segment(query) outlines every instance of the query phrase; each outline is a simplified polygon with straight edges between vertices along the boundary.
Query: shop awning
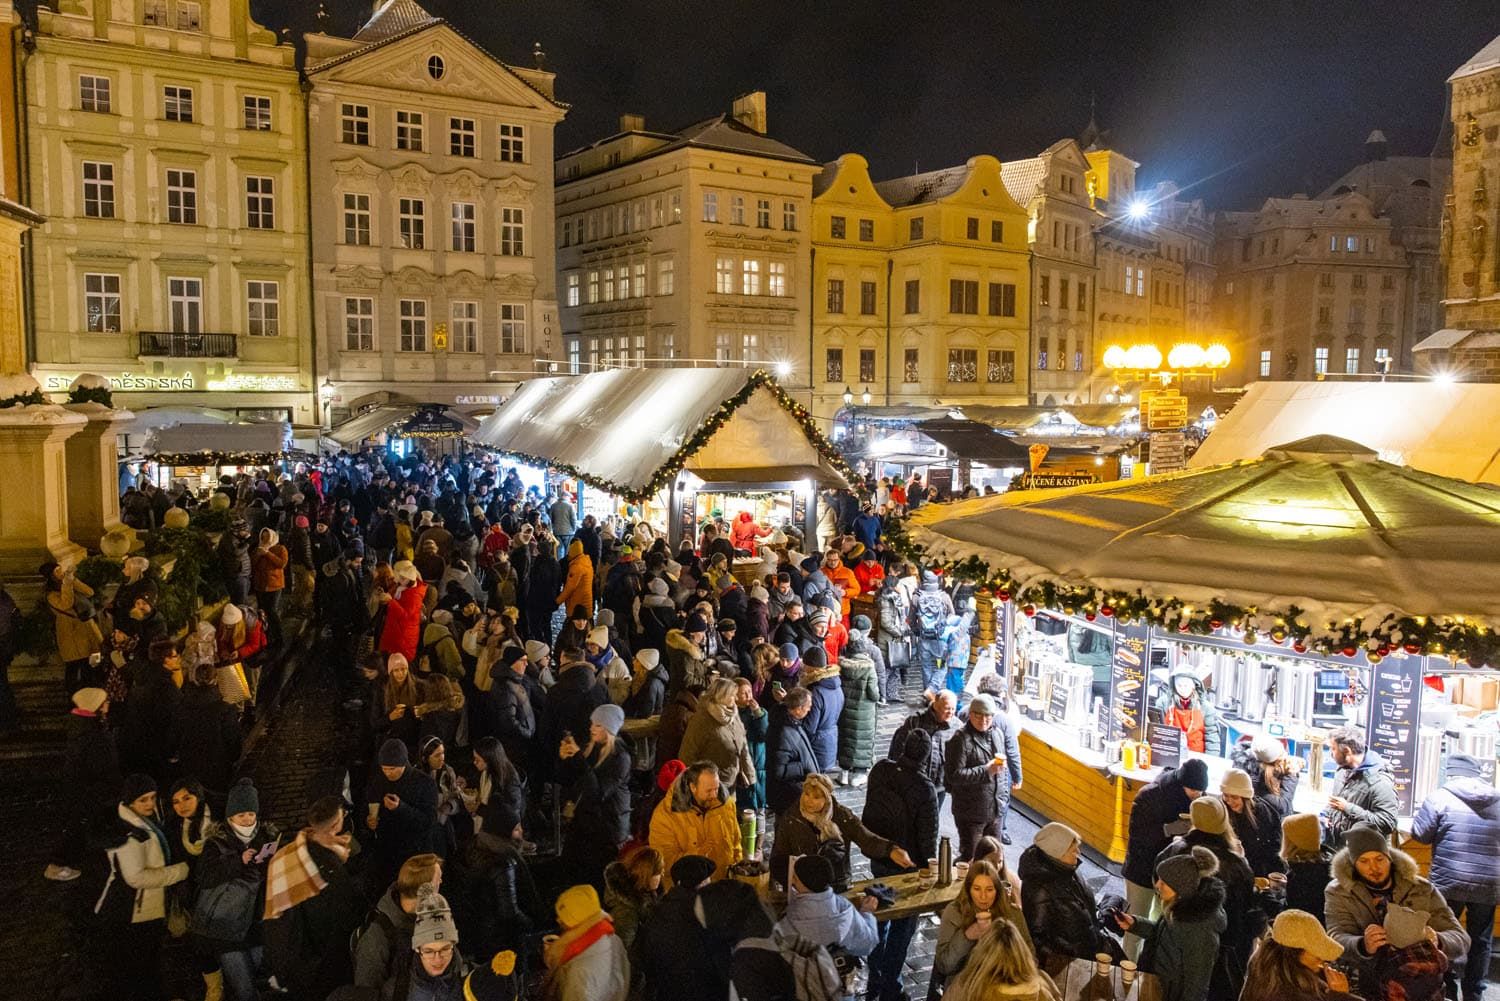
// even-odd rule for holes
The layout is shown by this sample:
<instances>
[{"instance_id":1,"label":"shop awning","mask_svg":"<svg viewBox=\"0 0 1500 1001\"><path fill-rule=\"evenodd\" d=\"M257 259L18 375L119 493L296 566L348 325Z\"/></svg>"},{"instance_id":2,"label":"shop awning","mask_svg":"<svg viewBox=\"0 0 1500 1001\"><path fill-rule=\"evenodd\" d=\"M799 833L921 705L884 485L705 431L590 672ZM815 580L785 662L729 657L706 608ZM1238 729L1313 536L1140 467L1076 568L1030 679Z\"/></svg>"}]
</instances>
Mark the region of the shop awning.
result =
<instances>
[{"instance_id":1,"label":"shop awning","mask_svg":"<svg viewBox=\"0 0 1500 1001\"><path fill-rule=\"evenodd\" d=\"M1329 434L1360 441L1388 461L1408 465L1424 471L1471 482L1500 484L1500 385L1378 382L1264 382L1253 385L1239 404L1219 421L1187 466L1192 469L1255 458L1276 444L1318 434Z\"/></svg>"},{"instance_id":2,"label":"shop awning","mask_svg":"<svg viewBox=\"0 0 1500 1001\"><path fill-rule=\"evenodd\" d=\"M766 372L739 368L704 369L620 369L579 376L540 378L524 382L513 396L472 435L476 441L536 465L556 468L618 496L637 501L656 494L681 468L733 482L754 482L768 470L818 469L820 482L845 483L854 473L816 427L806 410L792 400Z\"/></svg>"},{"instance_id":3,"label":"shop awning","mask_svg":"<svg viewBox=\"0 0 1500 1001\"><path fill-rule=\"evenodd\" d=\"M1491 631L1500 624L1500 490L1380 461L1373 450L1346 440L1321 435L1272 449L1256 460L1150 478L1049 491L1032 491L922 508L910 521L910 541L955 570L1012 587L1049 603L1113 599L1160 624L1201 626L1214 609L1250 609L1259 628L1305 628L1321 638L1420 633L1424 616L1456 635L1483 623Z\"/></svg>"},{"instance_id":4,"label":"shop awning","mask_svg":"<svg viewBox=\"0 0 1500 1001\"><path fill-rule=\"evenodd\" d=\"M165 465L232 465L265 463L284 457L291 448L291 427L285 422L227 424L183 423L155 429L148 439L145 451L147 457Z\"/></svg>"},{"instance_id":5,"label":"shop awning","mask_svg":"<svg viewBox=\"0 0 1500 1001\"><path fill-rule=\"evenodd\" d=\"M440 417L442 427L457 433L472 433L480 426L477 420L450 408L426 407L415 404L390 404L377 407L356 416L325 433L323 437L345 448L355 448L366 440L389 430L401 430L403 425L429 413Z\"/></svg>"}]
</instances>

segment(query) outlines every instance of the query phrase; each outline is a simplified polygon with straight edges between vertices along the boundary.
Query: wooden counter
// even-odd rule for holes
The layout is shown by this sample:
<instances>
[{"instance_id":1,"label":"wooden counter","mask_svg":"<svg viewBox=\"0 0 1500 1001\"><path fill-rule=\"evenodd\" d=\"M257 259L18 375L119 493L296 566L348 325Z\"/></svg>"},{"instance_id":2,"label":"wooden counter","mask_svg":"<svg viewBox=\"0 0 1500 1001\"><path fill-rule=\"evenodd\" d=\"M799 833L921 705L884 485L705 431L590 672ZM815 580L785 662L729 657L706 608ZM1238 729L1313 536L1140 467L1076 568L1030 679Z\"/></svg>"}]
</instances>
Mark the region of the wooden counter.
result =
<instances>
[{"instance_id":1,"label":"wooden counter","mask_svg":"<svg viewBox=\"0 0 1500 1001\"><path fill-rule=\"evenodd\" d=\"M1094 852L1116 864L1124 862L1129 813L1140 784L1111 774L1102 753L1080 748L1077 731L1054 724L1022 718L1018 734L1024 782L1013 798L1044 818L1071 826Z\"/></svg>"}]
</instances>

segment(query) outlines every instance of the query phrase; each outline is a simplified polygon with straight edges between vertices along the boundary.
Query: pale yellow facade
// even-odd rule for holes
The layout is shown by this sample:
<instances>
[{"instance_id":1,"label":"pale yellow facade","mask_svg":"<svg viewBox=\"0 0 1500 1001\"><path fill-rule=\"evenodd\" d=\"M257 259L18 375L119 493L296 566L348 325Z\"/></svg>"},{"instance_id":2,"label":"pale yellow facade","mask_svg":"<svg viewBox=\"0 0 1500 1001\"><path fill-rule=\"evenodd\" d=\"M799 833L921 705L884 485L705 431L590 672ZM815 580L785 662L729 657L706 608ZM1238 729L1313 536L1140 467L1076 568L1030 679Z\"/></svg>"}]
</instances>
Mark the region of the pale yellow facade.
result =
<instances>
[{"instance_id":1,"label":"pale yellow facade","mask_svg":"<svg viewBox=\"0 0 1500 1001\"><path fill-rule=\"evenodd\" d=\"M383 402L439 403L478 413L491 411L518 381L548 369L561 352L555 281L552 170L554 129L567 110L552 97L552 73L504 64L411 0L387 0L353 39L308 35L309 120L312 187L320 193L313 206L314 320L318 333L320 386L333 423Z\"/></svg>"},{"instance_id":2,"label":"pale yellow facade","mask_svg":"<svg viewBox=\"0 0 1500 1001\"><path fill-rule=\"evenodd\" d=\"M865 158L848 153L826 167L815 182L812 218L812 411L819 419L830 420L842 405L846 388L861 403L867 391L874 405L1023 404L1028 401L1027 343L1031 308L1027 214L1006 189L998 159L982 154L955 168L873 183Z\"/></svg>"},{"instance_id":3,"label":"pale yellow facade","mask_svg":"<svg viewBox=\"0 0 1500 1001\"><path fill-rule=\"evenodd\" d=\"M248 0L61 0L56 9L39 9L35 50L25 62L20 95L26 118L25 190L46 222L34 232L30 285L33 296L33 373L46 391L62 392L83 371L108 376L125 406L198 405L310 421L315 414L309 294L305 115L293 49L250 18Z\"/></svg>"},{"instance_id":4,"label":"pale yellow facade","mask_svg":"<svg viewBox=\"0 0 1500 1001\"><path fill-rule=\"evenodd\" d=\"M1446 280L1443 302L1446 327L1467 330L1500 331L1500 37L1496 38L1449 77L1449 112L1453 134L1452 187L1443 210L1441 248ZM1491 356L1497 353L1490 344L1483 364L1488 378L1494 378L1499 367Z\"/></svg>"}]
</instances>

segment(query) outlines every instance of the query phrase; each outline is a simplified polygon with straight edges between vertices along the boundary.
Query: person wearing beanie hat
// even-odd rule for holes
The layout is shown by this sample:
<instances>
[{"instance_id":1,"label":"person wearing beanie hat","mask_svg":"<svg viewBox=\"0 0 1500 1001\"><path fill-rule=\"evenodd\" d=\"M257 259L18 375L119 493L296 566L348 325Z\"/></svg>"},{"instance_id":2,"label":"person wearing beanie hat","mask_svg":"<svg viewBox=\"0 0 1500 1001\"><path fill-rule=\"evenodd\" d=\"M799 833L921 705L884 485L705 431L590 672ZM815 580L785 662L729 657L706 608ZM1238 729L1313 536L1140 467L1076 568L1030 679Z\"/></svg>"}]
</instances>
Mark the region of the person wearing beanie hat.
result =
<instances>
[{"instance_id":1,"label":"person wearing beanie hat","mask_svg":"<svg viewBox=\"0 0 1500 1001\"><path fill-rule=\"evenodd\" d=\"M1325 922L1327 933L1344 947L1344 957L1355 964L1359 984L1380 984L1383 997L1434 998L1443 996L1442 971L1432 963L1390 963L1391 951L1419 943L1424 939L1447 957L1450 964L1466 957L1472 943L1445 898L1429 880L1421 876L1415 859L1393 847L1382 829L1357 824L1344 834L1344 845L1335 855L1331 865L1332 879L1325 892ZM1401 927L1420 923L1425 912L1425 925L1418 936L1415 927ZM1400 941L1404 932L1410 932L1413 941Z\"/></svg>"},{"instance_id":2,"label":"person wearing beanie hat","mask_svg":"<svg viewBox=\"0 0 1500 1001\"><path fill-rule=\"evenodd\" d=\"M524 984L524 973L519 967L517 952L507 949L496 953L489 962L474 969L463 986L463 997L468 1001L521 1001Z\"/></svg>"},{"instance_id":3,"label":"person wearing beanie hat","mask_svg":"<svg viewBox=\"0 0 1500 1001\"><path fill-rule=\"evenodd\" d=\"M380 589L374 593L385 611L385 619L376 648L384 654L401 653L409 663L415 663L422 632L422 619L428 587L422 580L414 564L403 560L395 565L393 570L398 582L395 595Z\"/></svg>"},{"instance_id":4,"label":"person wearing beanie hat","mask_svg":"<svg viewBox=\"0 0 1500 1001\"><path fill-rule=\"evenodd\" d=\"M548 695L545 746L556 748L554 779L562 788L560 802L565 815L573 817L562 844L561 862L572 871L600 878L606 865L616 857L630 833L630 803L631 754L617 736L626 716L621 706L604 703L604 691L586 660L564 666L558 681ZM587 737L586 745L578 746L580 732Z\"/></svg>"},{"instance_id":5,"label":"person wearing beanie hat","mask_svg":"<svg viewBox=\"0 0 1500 1001\"><path fill-rule=\"evenodd\" d=\"M612 737L617 737L625 719L624 710L618 705L606 703L595 708L590 717L591 724L597 726L608 733Z\"/></svg>"},{"instance_id":6,"label":"person wearing beanie hat","mask_svg":"<svg viewBox=\"0 0 1500 1001\"><path fill-rule=\"evenodd\" d=\"M1229 829L1227 811L1221 799L1215 796L1204 796L1193 801L1190 807L1190 821L1193 830L1207 834L1223 837Z\"/></svg>"},{"instance_id":7,"label":"person wearing beanie hat","mask_svg":"<svg viewBox=\"0 0 1500 1001\"><path fill-rule=\"evenodd\" d=\"M61 787L66 801L61 835L44 870L45 879L65 883L79 878L87 855L88 835L94 820L111 808L121 788L120 768L114 737L109 728L108 716L110 708L107 692L101 688L79 688L72 696L73 708L66 719L67 749Z\"/></svg>"},{"instance_id":8,"label":"person wearing beanie hat","mask_svg":"<svg viewBox=\"0 0 1500 1001\"><path fill-rule=\"evenodd\" d=\"M199 943L210 947L218 958L226 998L255 998L255 979L262 974L261 924L264 908L263 896L269 862L281 845L278 829L260 819L258 793L250 778L244 776L229 789L223 823L215 829L205 845L195 874L199 904L195 911L193 932ZM247 901L237 890L224 896L219 907L204 907L203 900L214 897L216 889L231 883L252 891ZM238 901L239 912L228 909L229 901Z\"/></svg>"},{"instance_id":9,"label":"person wearing beanie hat","mask_svg":"<svg viewBox=\"0 0 1500 1001\"><path fill-rule=\"evenodd\" d=\"M702 615L695 612L688 616L681 628L671 628L665 633L664 642L669 679L668 695L672 696L686 687L706 685L709 679L711 664L707 646L708 636L708 622Z\"/></svg>"},{"instance_id":10,"label":"person wearing beanie hat","mask_svg":"<svg viewBox=\"0 0 1500 1001\"><path fill-rule=\"evenodd\" d=\"M1332 851L1321 843L1322 831L1319 815L1315 813L1300 813L1284 817L1280 822L1281 838L1280 856L1285 865L1286 883L1286 906L1306 911L1315 915L1321 922L1324 914L1325 890L1330 881L1330 866Z\"/></svg>"},{"instance_id":11,"label":"person wearing beanie hat","mask_svg":"<svg viewBox=\"0 0 1500 1001\"><path fill-rule=\"evenodd\" d=\"M869 956L879 943L879 934L873 913L878 905L878 899L868 895L862 897L859 906L833 891L836 874L828 859L818 854L801 855L792 866L791 891L788 896L786 914L776 927L780 930L793 933L830 949L837 948L855 957Z\"/></svg>"},{"instance_id":12,"label":"person wearing beanie hat","mask_svg":"<svg viewBox=\"0 0 1500 1001\"><path fill-rule=\"evenodd\" d=\"M1299 909L1287 909L1278 914L1269 934L1258 946L1250 962L1245 990L1239 1001L1357 1001L1348 991L1349 985L1347 975L1328 964L1343 957L1343 946L1328 936L1315 916Z\"/></svg>"},{"instance_id":13,"label":"person wearing beanie hat","mask_svg":"<svg viewBox=\"0 0 1500 1001\"><path fill-rule=\"evenodd\" d=\"M555 910L561 934L543 946L543 961L548 973L548 996L559 1001L624 1001L630 986L631 965L624 945L615 933L610 917L601 908L597 892L590 885L578 885L564 891L557 900ZM688 984L680 983L679 988L688 988Z\"/></svg>"},{"instance_id":14,"label":"person wearing beanie hat","mask_svg":"<svg viewBox=\"0 0 1500 1001\"><path fill-rule=\"evenodd\" d=\"M689 890L697 890L713 879L718 867L712 859L698 854L686 854L676 859L670 866L668 872L670 881L668 887L679 886Z\"/></svg>"},{"instance_id":15,"label":"person wearing beanie hat","mask_svg":"<svg viewBox=\"0 0 1500 1001\"><path fill-rule=\"evenodd\" d=\"M1072 958L1104 952L1119 956L1118 946L1100 922L1098 905L1094 892L1079 873L1081 840L1076 831L1055 821L1041 828L1031 845L1023 851L1016 872L1021 882L1022 912L1042 969L1058 969Z\"/></svg>"},{"instance_id":16,"label":"person wearing beanie hat","mask_svg":"<svg viewBox=\"0 0 1500 1001\"><path fill-rule=\"evenodd\" d=\"M410 945L417 958L410 970L410 997L433 998L461 998L468 965L458 949L459 935L447 900L431 884L420 887Z\"/></svg>"},{"instance_id":17,"label":"person wearing beanie hat","mask_svg":"<svg viewBox=\"0 0 1500 1001\"><path fill-rule=\"evenodd\" d=\"M999 706L989 694L980 693L969 702L967 721L947 743L944 750L945 786L953 795L952 811L959 836L959 858L972 858L979 839L987 835L1009 844L1010 838L1003 828L1011 790L1022 782L1018 747L1012 728L999 718Z\"/></svg>"},{"instance_id":18,"label":"person wearing beanie hat","mask_svg":"<svg viewBox=\"0 0 1500 1001\"><path fill-rule=\"evenodd\" d=\"M1247 743L1241 739L1230 753L1230 765L1247 773L1250 777L1256 799L1267 801L1273 806L1278 817L1295 812L1294 804L1295 794L1305 762L1302 758L1290 756L1281 740L1267 734L1259 734Z\"/></svg>"},{"instance_id":19,"label":"person wearing beanie hat","mask_svg":"<svg viewBox=\"0 0 1500 1001\"><path fill-rule=\"evenodd\" d=\"M529 664L539 669L546 666L550 658L551 651L547 644L539 640L527 640L524 646L525 653Z\"/></svg>"},{"instance_id":20,"label":"person wearing beanie hat","mask_svg":"<svg viewBox=\"0 0 1500 1001\"><path fill-rule=\"evenodd\" d=\"M1034 837L1032 844L1054 861L1064 861L1076 865L1078 857L1076 851L1081 842L1080 836L1070 828L1057 822L1050 822L1042 827Z\"/></svg>"},{"instance_id":21,"label":"person wearing beanie hat","mask_svg":"<svg viewBox=\"0 0 1500 1001\"><path fill-rule=\"evenodd\" d=\"M1281 836L1280 827L1281 815L1275 803L1269 800L1257 798L1251 775L1239 768L1231 768L1222 778L1220 784L1220 797L1226 810L1229 823L1242 846L1242 850L1254 876L1259 877L1269 876L1273 872L1284 872L1284 865L1280 857Z\"/></svg>"},{"instance_id":22,"label":"person wearing beanie hat","mask_svg":"<svg viewBox=\"0 0 1500 1001\"><path fill-rule=\"evenodd\" d=\"M1130 911L1137 914L1149 914L1157 904L1154 883L1154 868L1158 857L1172 840L1165 827L1175 825L1189 810L1192 801L1200 796L1208 786L1207 764L1199 758L1190 758L1176 768L1164 769L1158 777L1138 791L1130 813L1125 862L1122 871ZM1128 934L1125 939L1125 951L1131 958L1139 955L1142 943L1136 935Z\"/></svg>"},{"instance_id":23,"label":"person wearing beanie hat","mask_svg":"<svg viewBox=\"0 0 1500 1001\"><path fill-rule=\"evenodd\" d=\"M1223 933L1223 961L1216 966L1215 983L1226 996L1237 996L1248 960L1256 940L1264 930L1266 917L1255 896L1254 875L1230 826L1226 806L1217 796L1206 795L1193 800L1189 810L1191 829L1176 839L1158 856L1158 864L1170 857L1191 854L1201 849L1210 851L1216 859L1216 875L1224 891L1227 926Z\"/></svg>"},{"instance_id":24,"label":"person wearing beanie hat","mask_svg":"<svg viewBox=\"0 0 1500 1001\"><path fill-rule=\"evenodd\" d=\"M838 666L829 664L826 652L822 647L815 647L804 652L800 681L812 697L811 709L804 723L821 771L834 772L838 765L838 725L845 703L845 699Z\"/></svg>"},{"instance_id":25,"label":"person wearing beanie hat","mask_svg":"<svg viewBox=\"0 0 1500 1001\"><path fill-rule=\"evenodd\" d=\"M377 763L383 768L389 768L398 769L407 767L410 762L408 749L405 743L395 738L390 738L383 742L378 752Z\"/></svg>"},{"instance_id":26,"label":"person wearing beanie hat","mask_svg":"<svg viewBox=\"0 0 1500 1001\"><path fill-rule=\"evenodd\" d=\"M621 704L628 719L644 719L660 715L664 708L668 677L666 671L661 668L659 651L651 647L641 647L635 654L631 666L627 693ZM640 767L649 769L655 746L655 741L643 741L640 746L643 758Z\"/></svg>"},{"instance_id":27,"label":"person wearing beanie hat","mask_svg":"<svg viewBox=\"0 0 1500 1001\"><path fill-rule=\"evenodd\" d=\"M376 836L370 864L372 868L371 879L375 885L387 886L407 858L430 851L437 828L438 789L433 779L420 768L411 767L410 750L402 740L391 738L383 742L377 754L376 768L371 769L363 798L366 806L365 825Z\"/></svg>"},{"instance_id":28,"label":"person wearing beanie hat","mask_svg":"<svg viewBox=\"0 0 1500 1001\"><path fill-rule=\"evenodd\" d=\"M1224 886L1214 877L1219 865L1213 853L1200 845L1186 853L1169 856L1154 866L1153 883L1164 904L1161 918L1153 920L1140 913L1119 914L1114 920L1122 930L1130 931L1144 942L1139 962L1140 971L1156 974L1164 997L1189 1001L1238 997L1237 992L1227 994L1218 980L1220 937L1226 926Z\"/></svg>"}]
</instances>

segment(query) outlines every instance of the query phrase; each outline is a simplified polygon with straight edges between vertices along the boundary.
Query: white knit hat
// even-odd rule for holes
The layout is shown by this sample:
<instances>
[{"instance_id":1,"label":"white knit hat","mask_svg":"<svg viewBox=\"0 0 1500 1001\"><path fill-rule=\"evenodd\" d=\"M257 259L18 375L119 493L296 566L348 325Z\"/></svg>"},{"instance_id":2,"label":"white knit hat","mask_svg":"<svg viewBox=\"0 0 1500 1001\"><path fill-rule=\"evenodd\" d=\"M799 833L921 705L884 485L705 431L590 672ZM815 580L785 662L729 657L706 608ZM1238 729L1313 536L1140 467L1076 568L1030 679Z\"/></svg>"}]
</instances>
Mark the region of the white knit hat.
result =
<instances>
[{"instance_id":1,"label":"white knit hat","mask_svg":"<svg viewBox=\"0 0 1500 1001\"><path fill-rule=\"evenodd\" d=\"M1247 772L1237 768L1230 768L1221 779L1220 788L1220 793L1237 796L1248 799L1254 797L1254 790L1251 778Z\"/></svg>"},{"instance_id":2,"label":"white knit hat","mask_svg":"<svg viewBox=\"0 0 1500 1001\"><path fill-rule=\"evenodd\" d=\"M1034 837L1033 844L1044 853L1055 860L1061 861L1073 845L1082 840L1076 831L1060 823L1052 822L1043 826Z\"/></svg>"},{"instance_id":3,"label":"white knit hat","mask_svg":"<svg viewBox=\"0 0 1500 1001\"><path fill-rule=\"evenodd\" d=\"M603 626L597 626L588 633L587 639L587 643L603 649L609 647L609 632L607 627Z\"/></svg>"}]
</instances>

